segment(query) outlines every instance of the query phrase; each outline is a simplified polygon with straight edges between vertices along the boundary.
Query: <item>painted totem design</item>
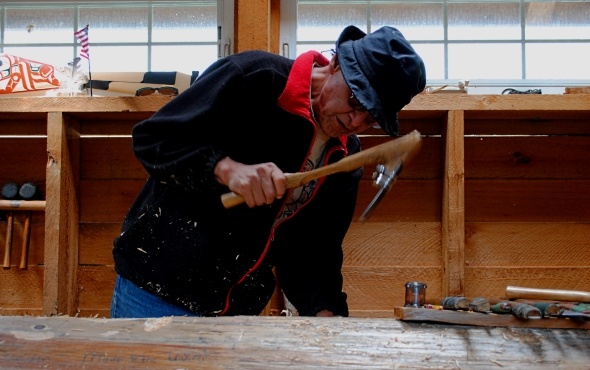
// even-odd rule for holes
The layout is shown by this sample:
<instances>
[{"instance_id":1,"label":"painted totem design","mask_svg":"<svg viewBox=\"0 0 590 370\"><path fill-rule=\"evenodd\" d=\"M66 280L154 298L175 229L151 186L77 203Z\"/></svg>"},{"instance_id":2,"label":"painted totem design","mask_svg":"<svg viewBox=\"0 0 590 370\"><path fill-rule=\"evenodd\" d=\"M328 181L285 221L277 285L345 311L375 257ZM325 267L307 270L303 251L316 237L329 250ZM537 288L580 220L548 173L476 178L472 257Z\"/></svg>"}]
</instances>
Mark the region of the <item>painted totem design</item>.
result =
<instances>
[{"instance_id":1,"label":"painted totem design","mask_svg":"<svg viewBox=\"0 0 590 370\"><path fill-rule=\"evenodd\" d=\"M0 94L7 94L17 92L41 90L57 88L60 86L60 82L55 76L55 71L53 66L43 63L7 54L0 54Z\"/></svg>"}]
</instances>

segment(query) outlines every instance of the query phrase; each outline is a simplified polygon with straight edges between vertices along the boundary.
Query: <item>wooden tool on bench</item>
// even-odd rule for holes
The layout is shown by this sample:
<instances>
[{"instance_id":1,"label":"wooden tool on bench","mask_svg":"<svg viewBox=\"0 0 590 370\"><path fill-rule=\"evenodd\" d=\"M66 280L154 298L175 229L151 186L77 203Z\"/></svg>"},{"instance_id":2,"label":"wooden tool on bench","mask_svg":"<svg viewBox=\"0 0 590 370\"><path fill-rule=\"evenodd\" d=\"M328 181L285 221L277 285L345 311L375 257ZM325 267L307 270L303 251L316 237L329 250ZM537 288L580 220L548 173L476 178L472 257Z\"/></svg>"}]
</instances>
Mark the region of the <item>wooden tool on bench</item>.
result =
<instances>
[{"instance_id":1,"label":"wooden tool on bench","mask_svg":"<svg viewBox=\"0 0 590 370\"><path fill-rule=\"evenodd\" d=\"M5 255L4 253L3 268L6 269L10 269L11 265L12 242L14 221L13 218L13 211L8 209L6 219L7 225L6 232ZM17 199L18 195L18 186L15 182L10 182L3 185L1 194L4 199L8 200L12 200Z\"/></svg>"},{"instance_id":2,"label":"wooden tool on bench","mask_svg":"<svg viewBox=\"0 0 590 370\"><path fill-rule=\"evenodd\" d=\"M499 314L511 314L516 317L523 319L540 319L544 316L542 312L539 308L529 304L516 302L512 301L500 301L494 303L491 308L491 312Z\"/></svg>"},{"instance_id":3,"label":"wooden tool on bench","mask_svg":"<svg viewBox=\"0 0 590 370\"><path fill-rule=\"evenodd\" d=\"M355 170L365 165L378 164L377 171L374 175L375 185L380 188L379 192L367 208L361 217L361 221L369 217L372 212L382 198L390 189L401 168L401 164L411 158L417 151L420 147L421 141L421 137L418 131L414 130L404 136L359 152L344 158L338 162L306 172L300 172L286 175L288 189L299 187L309 182L331 174ZM239 195L231 192L222 195L221 200L226 209L243 203L244 199Z\"/></svg>"},{"instance_id":4,"label":"wooden tool on bench","mask_svg":"<svg viewBox=\"0 0 590 370\"><path fill-rule=\"evenodd\" d=\"M572 290L550 289L531 288L512 286L507 286L506 291L506 297L510 299L526 298L531 299L553 300L558 301L587 302L590 302L590 292Z\"/></svg>"},{"instance_id":5,"label":"wooden tool on bench","mask_svg":"<svg viewBox=\"0 0 590 370\"><path fill-rule=\"evenodd\" d=\"M25 211L25 217L23 231L23 238L21 250L20 269L28 269L28 259L30 244L30 233L32 218L32 211L28 210L29 211ZM27 182L22 185L19 190L19 195L21 199L26 200L31 200L39 198L39 189L35 184L31 182Z\"/></svg>"},{"instance_id":6,"label":"wooden tool on bench","mask_svg":"<svg viewBox=\"0 0 590 370\"><path fill-rule=\"evenodd\" d=\"M547 315L554 315L559 314L560 311L568 310L590 314L590 303L577 302L569 301L547 300L527 299L514 299L513 302L525 303L536 306L543 310L547 311Z\"/></svg>"}]
</instances>

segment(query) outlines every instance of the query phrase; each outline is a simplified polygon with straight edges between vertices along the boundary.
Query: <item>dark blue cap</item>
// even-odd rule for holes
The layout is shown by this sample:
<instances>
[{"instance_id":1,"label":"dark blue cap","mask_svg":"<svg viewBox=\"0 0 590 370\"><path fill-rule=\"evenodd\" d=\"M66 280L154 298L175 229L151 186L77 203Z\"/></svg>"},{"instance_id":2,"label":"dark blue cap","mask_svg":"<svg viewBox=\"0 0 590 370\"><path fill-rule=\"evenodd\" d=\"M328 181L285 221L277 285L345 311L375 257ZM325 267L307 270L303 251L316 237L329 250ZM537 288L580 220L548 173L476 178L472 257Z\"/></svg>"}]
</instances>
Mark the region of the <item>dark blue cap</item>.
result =
<instances>
[{"instance_id":1,"label":"dark blue cap","mask_svg":"<svg viewBox=\"0 0 590 370\"><path fill-rule=\"evenodd\" d=\"M413 97L424 90L426 82L426 73L424 64L421 58L415 51L399 30L393 27L385 26L368 35L355 26L348 26L341 33L336 44L336 51L343 76L352 92L357 99L373 117L384 131L391 136L397 136L399 131L398 112L411 101Z\"/></svg>"}]
</instances>

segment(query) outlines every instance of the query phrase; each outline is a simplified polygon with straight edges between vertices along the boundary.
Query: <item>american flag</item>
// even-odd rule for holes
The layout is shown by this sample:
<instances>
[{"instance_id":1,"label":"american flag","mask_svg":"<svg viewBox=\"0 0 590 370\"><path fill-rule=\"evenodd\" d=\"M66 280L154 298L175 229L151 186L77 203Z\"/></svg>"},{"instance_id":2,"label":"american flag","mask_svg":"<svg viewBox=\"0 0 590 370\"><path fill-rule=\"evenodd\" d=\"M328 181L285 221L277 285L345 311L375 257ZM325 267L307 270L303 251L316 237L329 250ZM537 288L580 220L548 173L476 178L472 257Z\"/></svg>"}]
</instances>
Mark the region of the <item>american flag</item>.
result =
<instances>
[{"instance_id":1,"label":"american flag","mask_svg":"<svg viewBox=\"0 0 590 370\"><path fill-rule=\"evenodd\" d=\"M88 28L88 24L87 26L83 28L76 32L75 31L75 35L79 42L82 47L81 51L80 52L80 56L89 60L89 47Z\"/></svg>"}]
</instances>

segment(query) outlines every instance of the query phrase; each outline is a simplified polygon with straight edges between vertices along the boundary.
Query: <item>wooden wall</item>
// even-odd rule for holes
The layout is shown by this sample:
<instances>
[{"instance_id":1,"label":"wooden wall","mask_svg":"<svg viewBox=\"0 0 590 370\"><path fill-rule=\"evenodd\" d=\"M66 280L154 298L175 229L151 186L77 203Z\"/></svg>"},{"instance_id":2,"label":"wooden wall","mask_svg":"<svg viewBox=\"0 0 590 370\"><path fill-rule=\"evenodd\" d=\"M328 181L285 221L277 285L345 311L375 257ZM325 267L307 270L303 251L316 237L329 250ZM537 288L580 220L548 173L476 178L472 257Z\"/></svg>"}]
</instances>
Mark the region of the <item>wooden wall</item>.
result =
<instances>
[{"instance_id":1,"label":"wooden wall","mask_svg":"<svg viewBox=\"0 0 590 370\"><path fill-rule=\"evenodd\" d=\"M462 294L472 298L480 296L490 299L503 298L507 285L590 291L590 185L590 102L583 111L559 111L575 100L575 96L512 97L498 96L437 96L433 94L420 96L399 114L403 134L417 128L424 136L424 144L415 161L408 166L368 223L353 223L345 243L345 290L350 293L351 314L357 316L391 316L391 308L404 304L405 282L420 281L427 284L427 302L438 303L446 295ZM360 192L357 214L361 212L377 191L369 186L371 169ZM385 139L379 137L362 139L366 147ZM580 101L589 99L590 95L579 96ZM419 107L427 112L413 111Z\"/></svg>"},{"instance_id":2,"label":"wooden wall","mask_svg":"<svg viewBox=\"0 0 590 370\"><path fill-rule=\"evenodd\" d=\"M43 277L44 271L42 267L44 256L45 212L32 212L31 217L30 246L27 270L21 270L19 266L21 255L21 248L23 241L23 228L25 216L25 212L13 212L14 222L13 226L12 249L10 256L10 269L4 266L0 273L0 315L19 314L42 315L43 299ZM25 182L34 182L41 190L44 197L46 164L47 164L46 119L45 114L27 114L15 116L3 111L0 115L0 187L10 182L16 182L20 185ZM0 254L2 261L6 261L7 217L7 210L0 210Z\"/></svg>"}]
</instances>

